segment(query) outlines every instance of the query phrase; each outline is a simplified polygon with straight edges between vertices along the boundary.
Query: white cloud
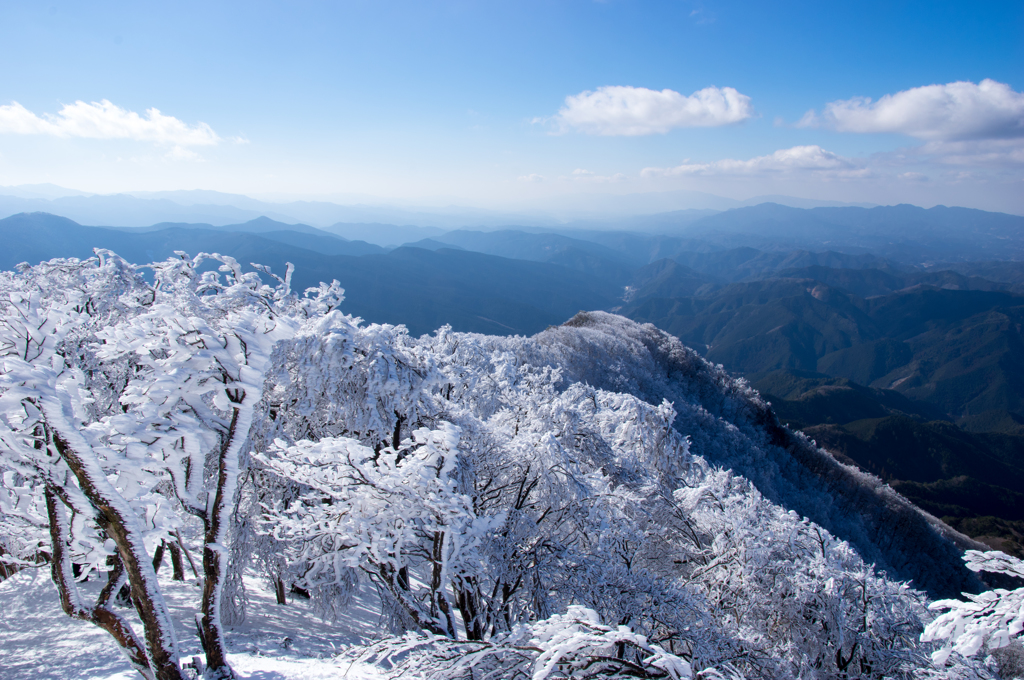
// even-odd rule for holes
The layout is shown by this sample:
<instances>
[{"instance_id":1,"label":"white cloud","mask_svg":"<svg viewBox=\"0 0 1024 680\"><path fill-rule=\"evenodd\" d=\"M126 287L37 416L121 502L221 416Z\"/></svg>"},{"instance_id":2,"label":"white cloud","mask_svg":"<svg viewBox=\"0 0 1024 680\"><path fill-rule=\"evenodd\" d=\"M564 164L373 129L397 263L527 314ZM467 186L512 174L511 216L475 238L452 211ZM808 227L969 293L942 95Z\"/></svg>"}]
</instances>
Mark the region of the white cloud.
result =
<instances>
[{"instance_id":1,"label":"white cloud","mask_svg":"<svg viewBox=\"0 0 1024 680\"><path fill-rule=\"evenodd\" d=\"M125 139L171 145L177 148L214 145L222 141L209 125L201 123L191 126L172 116L166 116L154 108L147 109L144 116L117 106L106 100L89 103L80 101L63 106L58 114L44 114L40 117L16 102L9 105L0 106L0 133L51 135L64 138L73 137L97 139Z\"/></svg>"},{"instance_id":2,"label":"white cloud","mask_svg":"<svg viewBox=\"0 0 1024 680\"><path fill-rule=\"evenodd\" d=\"M914 149L905 151L907 155L928 160L936 164L1015 169L1024 166L1024 139L990 139L984 140L937 141L928 142Z\"/></svg>"},{"instance_id":3,"label":"white cloud","mask_svg":"<svg viewBox=\"0 0 1024 680\"><path fill-rule=\"evenodd\" d=\"M927 140L952 140L991 139L1024 137L1024 93L1016 92L1005 84L987 78L978 84L963 81L915 88L884 96L877 101L864 97L828 103L820 116L813 110L807 113L797 125L805 127L824 127L843 132L873 133L888 132L900 133Z\"/></svg>"},{"instance_id":4,"label":"white cloud","mask_svg":"<svg viewBox=\"0 0 1024 680\"><path fill-rule=\"evenodd\" d=\"M600 183L611 183L623 181L627 177L622 173L617 173L613 175L598 175L591 171L581 168L577 168L570 174L572 176L560 178L579 182Z\"/></svg>"},{"instance_id":5,"label":"white cloud","mask_svg":"<svg viewBox=\"0 0 1024 680\"><path fill-rule=\"evenodd\" d=\"M750 118L754 113L749 97L730 87L719 88L709 87L686 96L669 89L660 91L628 86L607 86L567 97L563 106L554 119L561 129L574 128L589 134L616 136L630 136L666 133L674 128L719 126L737 123Z\"/></svg>"},{"instance_id":6,"label":"white cloud","mask_svg":"<svg viewBox=\"0 0 1024 680\"><path fill-rule=\"evenodd\" d=\"M667 168L646 167L640 174L644 177L691 175L701 176L720 175L758 175L809 171L822 172L849 177L864 176L867 171L850 160L823 149L816 145L794 147L776 151L772 154L753 158L747 160L725 159L708 163L691 163L687 161L678 166Z\"/></svg>"},{"instance_id":7,"label":"white cloud","mask_svg":"<svg viewBox=\"0 0 1024 680\"><path fill-rule=\"evenodd\" d=\"M533 183L541 183L546 181L546 178L542 175L535 173L530 174L517 177L519 181Z\"/></svg>"},{"instance_id":8,"label":"white cloud","mask_svg":"<svg viewBox=\"0 0 1024 680\"><path fill-rule=\"evenodd\" d=\"M166 155L167 158L171 160L179 160L202 161L202 157L196 152L176 144Z\"/></svg>"}]
</instances>

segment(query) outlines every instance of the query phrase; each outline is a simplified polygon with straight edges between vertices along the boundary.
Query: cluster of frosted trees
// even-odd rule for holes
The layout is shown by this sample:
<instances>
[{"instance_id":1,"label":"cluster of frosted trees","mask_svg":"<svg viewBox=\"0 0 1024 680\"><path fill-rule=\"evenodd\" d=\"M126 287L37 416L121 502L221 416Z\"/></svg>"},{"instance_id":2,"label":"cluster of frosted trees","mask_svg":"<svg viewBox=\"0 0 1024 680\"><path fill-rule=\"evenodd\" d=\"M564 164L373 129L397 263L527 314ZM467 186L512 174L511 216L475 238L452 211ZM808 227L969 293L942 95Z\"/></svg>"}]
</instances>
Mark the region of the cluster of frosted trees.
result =
<instances>
[{"instance_id":1,"label":"cluster of frosted trees","mask_svg":"<svg viewBox=\"0 0 1024 680\"><path fill-rule=\"evenodd\" d=\"M514 343L449 331L414 340L400 327L365 325L338 310L343 294L336 284L293 294L288 274L245 272L228 256L181 257L142 268L100 251L90 261L58 260L0 275L0 548L12 567L49 564L65 613L106 629L136 669L146 678L183 678L176 635L198 634L210 678L231 678L222 627L245 616L244 574L259 573L282 597L293 586L309 592L321 616L338 617L358 589L375 589L392 636L348 655L387 663L396 676L451 677L829 678L834 677L986 677L986 666L968 659L989 638L1001 644L1021 630L1020 621L972 629L966 643L964 603L943 603L952 610L932 623L922 595L878 573L827 531L765 500L745 479L709 465L674 428L674 406L564 380L559 366L526 360ZM194 632L173 629L156 575L154 553L182 549L181 533L199 538L202 586ZM91 573L106 580L97 600L87 601L78 583ZM127 592L134 614L113 606L117 593Z\"/></svg>"}]
</instances>

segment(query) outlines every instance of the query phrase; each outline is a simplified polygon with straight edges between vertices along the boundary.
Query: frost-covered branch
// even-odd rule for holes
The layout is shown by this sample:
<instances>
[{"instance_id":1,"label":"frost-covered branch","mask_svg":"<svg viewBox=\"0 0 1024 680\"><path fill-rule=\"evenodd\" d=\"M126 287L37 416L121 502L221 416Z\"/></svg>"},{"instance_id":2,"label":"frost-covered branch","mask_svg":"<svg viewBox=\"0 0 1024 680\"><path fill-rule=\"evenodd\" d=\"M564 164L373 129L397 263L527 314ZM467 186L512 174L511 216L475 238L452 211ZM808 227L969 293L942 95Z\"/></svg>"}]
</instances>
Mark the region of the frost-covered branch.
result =
<instances>
[{"instance_id":1,"label":"frost-covered branch","mask_svg":"<svg viewBox=\"0 0 1024 680\"><path fill-rule=\"evenodd\" d=\"M690 663L656 645L624 626L613 627L602 624L597 612L580 606L570 606L565 614L522 626L486 641L460 643L440 636L425 636L411 633L402 638L386 640L356 654L356 658L392 664L391 677L449 678L469 674L478 678L529 678L533 680L546 680L550 678L631 678L685 680L695 677Z\"/></svg>"},{"instance_id":2,"label":"frost-covered branch","mask_svg":"<svg viewBox=\"0 0 1024 680\"><path fill-rule=\"evenodd\" d=\"M276 538L295 547L291 559L308 565L304 578L308 584L344 579L341 569L360 569L386 589L418 627L453 639L457 634L448 588L470 573L482 557L478 551L486 536L501 522L501 518L475 516L469 498L458 492L455 476L459 465L460 428L444 423L438 430L420 428L397 451L388 447L377 452L349 438L326 438L315 443L303 440L291 446L279 440L268 453L257 458L277 474L313 490L287 506L268 507L266 523ZM421 571L423 588L418 588L409 574Z\"/></svg>"},{"instance_id":3,"label":"frost-covered branch","mask_svg":"<svg viewBox=\"0 0 1024 680\"><path fill-rule=\"evenodd\" d=\"M974 656L985 647L994 650L1005 646L1024 631L1024 587L1013 590L995 589L975 595L965 593L966 600L941 600L931 603L930 609L944 612L927 625L921 637L922 641L942 642L943 646L932 654L933 663L940 666L947 662L953 652L966 657ZM968 568L976 572L983 571L1024 578L1024 561L1001 552L968 550L963 556Z\"/></svg>"}]
</instances>

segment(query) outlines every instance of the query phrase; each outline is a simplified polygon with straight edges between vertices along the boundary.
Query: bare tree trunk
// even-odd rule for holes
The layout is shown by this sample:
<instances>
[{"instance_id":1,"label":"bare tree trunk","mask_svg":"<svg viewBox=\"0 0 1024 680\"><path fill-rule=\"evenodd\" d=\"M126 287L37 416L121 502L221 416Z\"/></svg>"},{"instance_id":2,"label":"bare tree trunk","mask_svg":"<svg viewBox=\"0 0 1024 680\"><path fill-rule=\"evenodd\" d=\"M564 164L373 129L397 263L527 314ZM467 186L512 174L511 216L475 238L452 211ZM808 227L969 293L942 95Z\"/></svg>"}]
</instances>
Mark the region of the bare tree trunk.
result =
<instances>
[{"instance_id":1,"label":"bare tree trunk","mask_svg":"<svg viewBox=\"0 0 1024 680\"><path fill-rule=\"evenodd\" d=\"M19 570L13 565L8 565L0 560L0 582L8 578ZM2 546L0 546L0 556L6 554Z\"/></svg>"},{"instance_id":2,"label":"bare tree trunk","mask_svg":"<svg viewBox=\"0 0 1024 680\"><path fill-rule=\"evenodd\" d=\"M130 582L126 580L122 585L117 594L116 599L117 604L124 607L129 607L133 606L132 594Z\"/></svg>"},{"instance_id":3,"label":"bare tree trunk","mask_svg":"<svg viewBox=\"0 0 1024 680\"><path fill-rule=\"evenodd\" d=\"M456 597L456 603L461 613L465 625L467 641L482 641L485 636L485 622L480 614L478 586L475 579L469 578L458 590Z\"/></svg>"},{"instance_id":4,"label":"bare tree trunk","mask_svg":"<svg viewBox=\"0 0 1024 680\"><path fill-rule=\"evenodd\" d=\"M172 579L175 581L184 581L184 575L182 557L182 552L177 543L169 541L168 546L170 552L173 571Z\"/></svg>"},{"instance_id":5,"label":"bare tree trunk","mask_svg":"<svg viewBox=\"0 0 1024 680\"><path fill-rule=\"evenodd\" d=\"M14 564L10 564L0 561L0 582L5 581L23 568ZM50 561L50 556L44 550L38 550L34 556L34 560L37 565L45 564ZM7 553L1 546L0 548L0 557Z\"/></svg>"},{"instance_id":6,"label":"bare tree trunk","mask_svg":"<svg viewBox=\"0 0 1024 680\"><path fill-rule=\"evenodd\" d=\"M97 600L98 604L106 606L118 585L124 573L124 568L117 554L108 556L107 562L111 569L108 573L108 579Z\"/></svg>"},{"instance_id":7,"label":"bare tree trunk","mask_svg":"<svg viewBox=\"0 0 1024 680\"><path fill-rule=\"evenodd\" d=\"M138 522L116 490L107 479L90 446L64 417L61 405L44 402L42 406L48 422L54 430L52 441L55 448L77 479L79 488L95 509L97 522L115 545L132 587L132 599L143 626L146 649L152 676L158 680L185 680L179 664L173 627L145 546ZM112 612L104 609L96 615L106 620ZM117 629L117 623L110 623L112 631Z\"/></svg>"},{"instance_id":8,"label":"bare tree trunk","mask_svg":"<svg viewBox=\"0 0 1024 680\"><path fill-rule=\"evenodd\" d=\"M179 531L175 529L175 536L177 544L189 563L192 572L195 578L198 578L198 571L191 555L182 540Z\"/></svg>"},{"instance_id":9,"label":"bare tree trunk","mask_svg":"<svg viewBox=\"0 0 1024 680\"><path fill-rule=\"evenodd\" d=\"M286 605L287 603L285 587L283 580L279 577L275 577L275 591L277 604L282 605Z\"/></svg>"},{"instance_id":10,"label":"bare tree trunk","mask_svg":"<svg viewBox=\"0 0 1024 680\"><path fill-rule=\"evenodd\" d=\"M163 557L165 549L165 543L162 541L160 545L156 549L153 559L153 564L154 572L158 574L161 566L162 566Z\"/></svg>"},{"instance_id":11,"label":"bare tree trunk","mask_svg":"<svg viewBox=\"0 0 1024 680\"><path fill-rule=\"evenodd\" d=\"M424 612L420 603L413 597L408 587L408 578L406 569L395 570L390 563L380 563L375 565L377 569L377 575L383 584L410 618L419 628L441 636L450 636L450 632L440 625L430 616L429 612Z\"/></svg>"}]
</instances>

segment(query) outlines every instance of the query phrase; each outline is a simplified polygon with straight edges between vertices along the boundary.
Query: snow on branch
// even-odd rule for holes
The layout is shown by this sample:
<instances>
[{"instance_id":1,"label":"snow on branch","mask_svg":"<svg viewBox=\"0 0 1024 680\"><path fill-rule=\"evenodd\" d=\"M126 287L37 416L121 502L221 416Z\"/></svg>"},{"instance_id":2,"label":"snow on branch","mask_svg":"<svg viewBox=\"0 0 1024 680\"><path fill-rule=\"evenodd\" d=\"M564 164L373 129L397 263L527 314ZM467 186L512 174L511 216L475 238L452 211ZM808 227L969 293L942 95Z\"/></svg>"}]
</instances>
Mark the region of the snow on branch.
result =
<instances>
[{"instance_id":1,"label":"snow on branch","mask_svg":"<svg viewBox=\"0 0 1024 680\"><path fill-rule=\"evenodd\" d=\"M454 638L456 629L446 587L449 580L469 573L484 558L478 551L487 534L500 524L501 517L477 517L470 498L459 492L455 477L459 462L460 428L444 422L436 429L419 428L396 450L389 447L377 452L349 438L324 438L318 442L300 441L291 447L279 439L270 452L253 456L279 475L312 490L287 506L266 507L268 524L276 538L295 547L293 558L309 564L304 577L308 585L343 580L339 569L359 568L387 590L420 627ZM424 564L430 573L419 593L407 571Z\"/></svg>"},{"instance_id":2,"label":"snow on branch","mask_svg":"<svg viewBox=\"0 0 1024 680\"><path fill-rule=\"evenodd\" d=\"M691 664L630 630L628 626L613 627L601 624L599 615L591 609L574 604L563 614L517 628L487 641L461 643L439 636L410 633L403 637L385 640L365 650L349 653L353 658L391 666L390 677L451 678L468 672L477 678L529 678L533 680L603 678L637 678L687 680L694 677ZM709 672L702 677L716 677Z\"/></svg>"},{"instance_id":3,"label":"snow on branch","mask_svg":"<svg viewBox=\"0 0 1024 680\"><path fill-rule=\"evenodd\" d=\"M977 595L965 593L966 600L947 599L933 602L929 608L943 613L926 626L921 638L924 642L941 641L945 645L932 654L933 663L939 666L945 664L953 651L965 657L975 656L987 644L987 649L994 650L1005 646L1024 631L1024 587L1010 591L998 588ZM964 556L967 567L976 572L982 571L1024 578L1024 561L1001 552L968 550Z\"/></svg>"}]
</instances>

